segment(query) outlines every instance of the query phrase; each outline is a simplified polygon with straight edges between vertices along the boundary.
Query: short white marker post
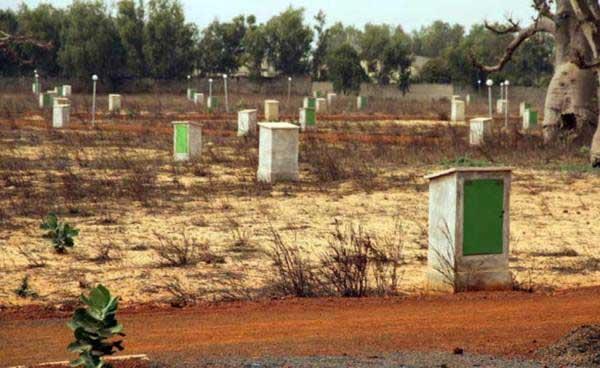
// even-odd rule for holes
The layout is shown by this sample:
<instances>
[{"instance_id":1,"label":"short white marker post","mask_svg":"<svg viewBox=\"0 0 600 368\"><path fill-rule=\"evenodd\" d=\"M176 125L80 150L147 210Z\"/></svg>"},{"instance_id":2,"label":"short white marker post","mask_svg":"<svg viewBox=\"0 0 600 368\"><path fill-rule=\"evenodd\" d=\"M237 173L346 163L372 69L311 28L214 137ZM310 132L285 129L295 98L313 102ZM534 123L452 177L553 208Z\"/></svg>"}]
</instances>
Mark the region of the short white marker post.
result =
<instances>
[{"instance_id":1,"label":"short white marker post","mask_svg":"<svg viewBox=\"0 0 600 368\"><path fill-rule=\"evenodd\" d=\"M228 96L227 83L228 76L225 74L223 75L224 83L224 93L226 110L227 114L229 111Z\"/></svg>"},{"instance_id":2,"label":"short white marker post","mask_svg":"<svg viewBox=\"0 0 600 368\"><path fill-rule=\"evenodd\" d=\"M509 118L509 87L510 83L507 79L504 83L505 87L505 128L508 128Z\"/></svg>"},{"instance_id":3,"label":"short white marker post","mask_svg":"<svg viewBox=\"0 0 600 368\"><path fill-rule=\"evenodd\" d=\"M96 85L98 78L98 77L95 73L92 77L93 83L93 92L92 111L92 125L95 125L96 105Z\"/></svg>"},{"instance_id":4,"label":"short white marker post","mask_svg":"<svg viewBox=\"0 0 600 368\"><path fill-rule=\"evenodd\" d=\"M487 87L488 85L488 90L489 108L489 117L491 118L493 117L493 113L492 94L492 88L494 83L493 80L489 79L486 82Z\"/></svg>"}]
</instances>

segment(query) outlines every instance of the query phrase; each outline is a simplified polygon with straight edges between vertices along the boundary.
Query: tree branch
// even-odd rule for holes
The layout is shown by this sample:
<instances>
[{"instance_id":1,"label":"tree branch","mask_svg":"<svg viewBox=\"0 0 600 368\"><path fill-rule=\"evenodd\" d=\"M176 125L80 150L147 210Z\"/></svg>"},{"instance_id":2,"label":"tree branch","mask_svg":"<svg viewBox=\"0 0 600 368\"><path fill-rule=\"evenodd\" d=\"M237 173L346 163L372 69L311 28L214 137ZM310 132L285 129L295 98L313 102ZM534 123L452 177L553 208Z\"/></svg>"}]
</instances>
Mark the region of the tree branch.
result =
<instances>
[{"instance_id":1,"label":"tree branch","mask_svg":"<svg viewBox=\"0 0 600 368\"><path fill-rule=\"evenodd\" d=\"M528 27L519 31L515 37L507 47L505 53L498 63L498 64L491 66L487 66L477 61L476 57L473 54L470 50L469 56L473 64L482 71L490 73L499 71L511 60L513 55L520 46L528 39L534 35L541 32L554 33L555 29L554 23L548 19L542 18L537 21Z\"/></svg>"},{"instance_id":2,"label":"tree branch","mask_svg":"<svg viewBox=\"0 0 600 368\"><path fill-rule=\"evenodd\" d=\"M499 35L503 35L507 34L514 33L521 31L521 28L518 22L515 21L511 18L507 18L508 25L501 28L491 24L484 20L484 24L485 28L494 33Z\"/></svg>"},{"instance_id":3,"label":"tree branch","mask_svg":"<svg viewBox=\"0 0 600 368\"><path fill-rule=\"evenodd\" d=\"M17 36L9 34L3 31L0 31L0 53L6 54L9 59L15 62L22 64L32 64L34 60L26 60L21 57L20 58L12 47L14 46L27 45L27 44L45 50L50 50L55 46L50 42L43 42L39 41L27 36Z\"/></svg>"}]
</instances>

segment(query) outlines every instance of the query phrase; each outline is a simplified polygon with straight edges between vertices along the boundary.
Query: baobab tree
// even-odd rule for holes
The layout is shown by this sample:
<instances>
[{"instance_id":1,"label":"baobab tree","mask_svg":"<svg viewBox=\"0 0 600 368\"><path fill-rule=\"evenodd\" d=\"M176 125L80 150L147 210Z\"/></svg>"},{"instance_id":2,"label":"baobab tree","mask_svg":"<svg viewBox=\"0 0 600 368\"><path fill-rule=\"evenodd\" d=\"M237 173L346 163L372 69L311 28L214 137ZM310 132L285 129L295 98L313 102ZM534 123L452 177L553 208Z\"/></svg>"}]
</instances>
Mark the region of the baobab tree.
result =
<instances>
[{"instance_id":1,"label":"baobab tree","mask_svg":"<svg viewBox=\"0 0 600 368\"><path fill-rule=\"evenodd\" d=\"M30 45L37 48L45 50L49 50L53 48L52 43L39 41L24 35L13 35L0 30L0 53L6 56L12 62L23 65L30 65L35 62L30 58L26 58L23 53L18 51L19 47Z\"/></svg>"},{"instance_id":2,"label":"baobab tree","mask_svg":"<svg viewBox=\"0 0 600 368\"><path fill-rule=\"evenodd\" d=\"M486 23L488 29L498 34L515 34L514 38L497 64L492 66L486 66L474 61L477 66L484 71L490 73L501 70L511 59L516 50L528 39L540 32L552 35L555 42L555 70L547 91L544 112L543 126L545 142L552 142L562 133L570 133L574 136L589 140L595 128L596 130L591 151L592 164L597 167L600 163L600 136L597 130L598 124L598 81L596 72L600 65L600 61L595 65L600 42L596 26L600 26L600 10L597 0L533 0L533 6L537 13L531 24L524 28L514 21L508 18L508 25L501 27L495 27Z\"/></svg>"}]
</instances>

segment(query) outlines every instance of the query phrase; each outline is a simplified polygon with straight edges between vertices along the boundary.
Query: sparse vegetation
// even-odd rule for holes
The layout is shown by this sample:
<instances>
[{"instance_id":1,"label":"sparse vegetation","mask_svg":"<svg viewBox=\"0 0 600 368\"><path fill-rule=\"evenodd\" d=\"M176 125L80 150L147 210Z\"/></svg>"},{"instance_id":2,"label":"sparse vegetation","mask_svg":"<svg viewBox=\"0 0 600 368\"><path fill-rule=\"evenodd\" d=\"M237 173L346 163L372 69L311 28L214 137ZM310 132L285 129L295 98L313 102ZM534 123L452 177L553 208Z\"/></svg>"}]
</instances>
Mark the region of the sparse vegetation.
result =
<instances>
[{"instance_id":1,"label":"sparse vegetation","mask_svg":"<svg viewBox=\"0 0 600 368\"><path fill-rule=\"evenodd\" d=\"M48 232L44 235L51 240L55 250L59 253L65 253L68 248L72 248L75 244L73 239L79 234L79 230L64 222L60 221L55 213L50 213L40 227L42 229Z\"/></svg>"}]
</instances>

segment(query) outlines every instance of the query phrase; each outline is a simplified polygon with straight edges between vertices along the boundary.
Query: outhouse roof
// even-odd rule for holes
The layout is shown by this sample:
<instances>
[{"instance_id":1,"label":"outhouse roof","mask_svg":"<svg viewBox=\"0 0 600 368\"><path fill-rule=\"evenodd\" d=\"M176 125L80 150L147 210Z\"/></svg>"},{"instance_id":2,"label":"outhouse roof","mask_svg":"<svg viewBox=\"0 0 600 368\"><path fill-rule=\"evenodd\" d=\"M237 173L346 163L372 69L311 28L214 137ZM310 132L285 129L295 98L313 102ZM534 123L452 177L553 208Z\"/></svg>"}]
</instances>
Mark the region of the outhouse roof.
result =
<instances>
[{"instance_id":1,"label":"outhouse roof","mask_svg":"<svg viewBox=\"0 0 600 368\"><path fill-rule=\"evenodd\" d=\"M453 168L425 176L426 179L431 180L439 178L444 176L451 175L457 173L476 173L481 172L479 173L502 172L512 172L512 168L508 167L460 167L456 168Z\"/></svg>"}]
</instances>

